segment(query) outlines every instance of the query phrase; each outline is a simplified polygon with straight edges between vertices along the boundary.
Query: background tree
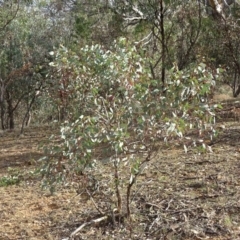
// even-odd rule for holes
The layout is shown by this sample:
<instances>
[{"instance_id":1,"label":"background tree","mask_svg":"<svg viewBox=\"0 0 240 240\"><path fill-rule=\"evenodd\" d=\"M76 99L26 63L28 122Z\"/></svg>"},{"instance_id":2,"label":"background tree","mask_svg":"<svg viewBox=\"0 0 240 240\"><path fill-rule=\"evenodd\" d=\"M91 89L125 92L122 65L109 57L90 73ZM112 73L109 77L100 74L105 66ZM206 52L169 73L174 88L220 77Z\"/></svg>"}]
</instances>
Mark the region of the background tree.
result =
<instances>
[{"instance_id":1,"label":"background tree","mask_svg":"<svg viewBox=\"0 0 240 240\"><path fill-rule=\"evenodd\" d=\"M47 80L48 64L51 59L49 52L60 43L68 43L71 33L71 29L67 24L70 18L62 18L59 11L53 16L54 7L35 2L34 4L21 4L21 6L17 5L21 10L9 24L5 28L2 45L3 46L1 62L1 79L2 89L1 94L2 98L1 105L1 118L2 128L14 128L14 115L17 115L19 109L23 110L26 113L22 116L24 122L28 117L31 109L36 100L36 96L39 96L42 89L46 89L49 85ZM49 18L50 14L52 18Z\"/></svg>"}]
</instances>

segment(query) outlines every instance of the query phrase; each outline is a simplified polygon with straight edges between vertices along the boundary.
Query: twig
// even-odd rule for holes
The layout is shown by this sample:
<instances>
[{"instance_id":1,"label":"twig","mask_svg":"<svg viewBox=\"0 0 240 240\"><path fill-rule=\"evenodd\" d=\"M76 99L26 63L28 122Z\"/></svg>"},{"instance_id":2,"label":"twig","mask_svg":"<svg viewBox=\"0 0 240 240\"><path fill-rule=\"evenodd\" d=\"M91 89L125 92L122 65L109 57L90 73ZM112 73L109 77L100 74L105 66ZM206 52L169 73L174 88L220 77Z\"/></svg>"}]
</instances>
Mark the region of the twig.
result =
<instances>
[{"instance_id":1,"label":"twig","mask_svg":"<svg viewBox=\"0 0 240 240\"><path fill-rule=\"evenodd\" d=\"M113 225L115 228L116 224L114 211L114 208L111 212Z\"/></svg>"},{"instance_id":2,"label":"twig","mask_svg":"<svg viewBox=\"0 0 240 240\"><path fill-rule=\"evenodd\" d=\"M154 207L159 209L161 208L157 205L149 202L146 202L145 205L150 207Z\"/></svg>"},{"instance_id":3,"label":"twig","mask_svg":"<svg viewBox=\"0 0 240 240\"><path fill-rule=\"evenodd\" d=\"M12 18L8 19L2 28L0 28L0 31L3 31L6 27L8 25L15 19L19 10L19 5L20 1L17 2L17 6L16 10L13 15Z\"/></svg>"},{"instance_id":4,"label":"twig","mask_svg":"<svg viewBox=\"0 0 240 240\"><path fill-rule=\"evenodd\" d=\"M140 191L144 186L145 185L147 185L152 182L152 179L150 179L150 180L142 184L140 188L137 190L135 192L131 200L131 204L135 199L135 198Z\"/></svg>"},{"instance_id":5,"label":"twig","mask_svg":"<svg viewBox=\"0 0 240 240\"><path fill-rule=\"evenodd\" d=\"M127 187L127 200L126 198L127 202L126 206L127 208L127 215L131 222L131 216L130 205L130 201L131 189L140 173L141 173L146 165L151 159L152 152L150 151L149 151L147 156L145 158L141 163L138 170L135 174L131 174L131 177L129 183Z\"/></svg>"},{"instance_id":6,"label":"twig","mask_svg":"<svg viewBox=\"0 0 240 240\"><path fill-rule=\"evenodd\" d=\"M91 224L95 224L103 221L108 219L108 217L106 214L105 216L98 218L82 224L82 225L73 232L71 233L70 238L71 239L73 239L74 235L75 235L85 227Z\"/></svg>"},{"instance_id":7,"label":"twig","mask_svg":"<svg viewBox=\"0 0 240 240\"><path fill-rule=\"evenodd\" d=\"M149 34L139 41L134 43L139 46L142 42L143 44L143 46L148 44L151 40L152 34L152 32L149 33Z\"/></svg>"},{"instance_id":8,"label":"twig","mask_svg":"<svg viewBox=\"0 0 240 240\"><path fill-rule=\"evenodd\" d=\"M155 223L160 220L160 217L157 217L151 224L149 228L149 232L150 231Z\"/></svg>"},{"instance_id":9,"label":"twig","mask_svg":"<svg viewBox=\"0 0 240 240\"><path fill-rule=\"evenodd\" d=\"M115 173L114 174L115 188L117 199L118 202L117 207L119 213L121 213L122 207L122 200L120 191L119 187L119 183L120 179L119 181L118 165L117 161L115 158L114 165L114 169Z\"/></svg>"},{"instance_id":10,"label":"twig","mask_svg":"<svg viewBox=\"0 0 240 240\"><path fill-rule=\"evenodd\" d=\"M166 212L170 207L170 205L173 200L174 199L170 199L170 202L169 200L168 205L166 209L165 208Z\"/></svg>"},{"instance_id":11,"label":"twig","mask_svg":"<svg viewBox=\"0 0 240 240\"><path fill-rule=\"evenodd\" d=\"M92 197L89 191L86 189L87 194L89 195L90 199L99 213L102 215L106 215L100 210L102 209L99 209L99 208Z\"/></svg>"},{"instance_id":12,"label":"twig","mask_svg":"<svg viewBox=\"0 0 240 240\"><path fill-rule=\"evenodd\" d=\"M144 19L144 14L135 6L132 7L132 8L134 12L141 16L142 19Z\"/></svg>"}]
</instances>

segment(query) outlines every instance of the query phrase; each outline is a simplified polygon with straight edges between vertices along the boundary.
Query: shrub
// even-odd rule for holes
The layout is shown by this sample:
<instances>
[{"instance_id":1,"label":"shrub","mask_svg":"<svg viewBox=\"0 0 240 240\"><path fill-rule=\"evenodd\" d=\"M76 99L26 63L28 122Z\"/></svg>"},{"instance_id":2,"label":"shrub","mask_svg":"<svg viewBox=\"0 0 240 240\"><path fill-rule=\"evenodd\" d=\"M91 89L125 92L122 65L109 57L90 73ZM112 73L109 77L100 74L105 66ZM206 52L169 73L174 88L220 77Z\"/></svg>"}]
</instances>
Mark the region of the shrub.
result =
<instances>
[{"instance_id":1,"label":"shrub","mask_svg":"<svg viewBox=\"0 0 240 240\"><path fill-rule=\"evenodd\" d=\"M200 136L204 129L209 128L210 137L214 135L214 127L215 119L214 110L215 106L210 106L208 102L201 103L201 96L208 96L211 92L215 77L207 66L203 63L181 71L174 67L168 71L168 80L163 93L156 79L151 79L147 65L148 61L139 53L135 47L130 45L123 37L109 50L105 50L101 45L86 46L77 53L62 47L53 53L55 61L51 63L52 67L57 69L59 82L66 81L64 85L66 108L70 118L61 125L60 135L52 137L49 145L45 147L45 156L42 160L44 164L41 170L44 177L44 186L49 185L53 188L58 182L66 181L76 174L83 173L86 167L94 167L94 163L104 158L109 158L109 164L112 164L115 190L117 198L116 207L121 212L122 203L121 192L119 188L119 168L123 159L129 166L129 181L125 186L127 190L127 215L130 216L129 199L131 188L146 162L150 162L157 148L157 143L161 140L167 141L173 137L177 137L183 144L187 152L186 140L196 145L196 139L185 138L185 134L192 129L196 129ZM206 148L205 142L198 139L202 146Z\"/></svg>"}]
</instances>

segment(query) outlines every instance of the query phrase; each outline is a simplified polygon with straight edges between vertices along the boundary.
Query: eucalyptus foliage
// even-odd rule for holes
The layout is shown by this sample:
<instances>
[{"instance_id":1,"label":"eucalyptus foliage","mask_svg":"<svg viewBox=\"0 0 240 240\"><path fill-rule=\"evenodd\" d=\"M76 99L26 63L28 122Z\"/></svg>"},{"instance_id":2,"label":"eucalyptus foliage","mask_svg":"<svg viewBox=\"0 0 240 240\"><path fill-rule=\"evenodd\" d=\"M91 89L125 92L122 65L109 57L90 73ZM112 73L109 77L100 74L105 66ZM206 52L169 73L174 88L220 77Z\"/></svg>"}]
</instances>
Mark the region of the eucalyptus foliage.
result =
<instances>
[{"instance_id":1,"label":"eucalyptus foliage","mask_svg":"<svg viewBox=\"0 0 240 240\"><path fill-rule=\"evenodd\" d=\"M169 71L167 76L168 80L164 91L158 87L157 80L151 79L147 64L147 59L140 55L135 46L130 45L125 38L120 38L109 51L100 45L87 45L75 53L63 46L50 53L55 60L49 64L55 69L60 83L58 91L62 91L64 99L58 101L65 104L65 111L68 117L66 121L61 125L60 134L52 137L51 144L45 147L46 155L42 160L44 164L41 170L45 180L45 184L49 184L53 187L60 180L66 180L66 177L79 173L83 173L85 168L90 166L94 167L94 162L108 159L109 163L114 162L114 166L118 165L123 159L130 165L130 182L136 177L141 170L142 162L156 150L157 143L162 140L169 141L174 135L185 144L185 133L194 128L201 133L205 128L210 126L210 133L214 134L213 124L215 119L214 110L215 106L209 106L207 99L214 85L215 76L205 63L200 63L180 72L175 66ZM192 140L193 145L196 140Z\"/></svg>"}]
</instances>

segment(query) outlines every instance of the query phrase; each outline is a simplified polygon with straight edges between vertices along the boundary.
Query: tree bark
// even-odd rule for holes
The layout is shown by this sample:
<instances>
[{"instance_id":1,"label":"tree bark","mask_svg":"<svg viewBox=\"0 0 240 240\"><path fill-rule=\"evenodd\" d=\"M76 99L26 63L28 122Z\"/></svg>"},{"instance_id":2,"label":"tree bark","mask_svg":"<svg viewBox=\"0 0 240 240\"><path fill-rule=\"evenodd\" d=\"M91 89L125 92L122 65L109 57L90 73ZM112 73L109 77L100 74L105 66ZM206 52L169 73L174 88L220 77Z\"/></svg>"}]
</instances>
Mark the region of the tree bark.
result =
<instances>
[{"instance_id":1,"label":"tree bark","mask_svg":"<svg viewBox=\"0 0 240 240\"><path fill-rule=\"evenodd\" d=\"M5 128L4 120L5 114L5 108L4 101L5 89L3 81L1 81L0 92L0 103L1 119L1 127L3 131Z\"/></svg>"},{"instance_id":2,"label":"tree bark","mask_svg":"<svg viewBox=\"0 0 240 240\"><path fill-rule=\"evenodd\" d=\"M34 103L36 98L36 94L35 93L31 100L30 104L28 105L27 110L24 117L22 122L22 126L21 129L20 134L23 134L25 124L28 125L30 121L29 116L30 118L30 113L32 106Z\"/></svg>"},{"instance_id":3,"label":"tree bark","mask_svg":"<svg viewBox=\"0 0 240 240\"><path fill-rule=\"evenodd\" d=\"M10 92L6 90L6 98L8 113L8 125L9 129L14 129L15 126L14 121L14 110L11 96Z\"/></svg>"}]
</instances>

